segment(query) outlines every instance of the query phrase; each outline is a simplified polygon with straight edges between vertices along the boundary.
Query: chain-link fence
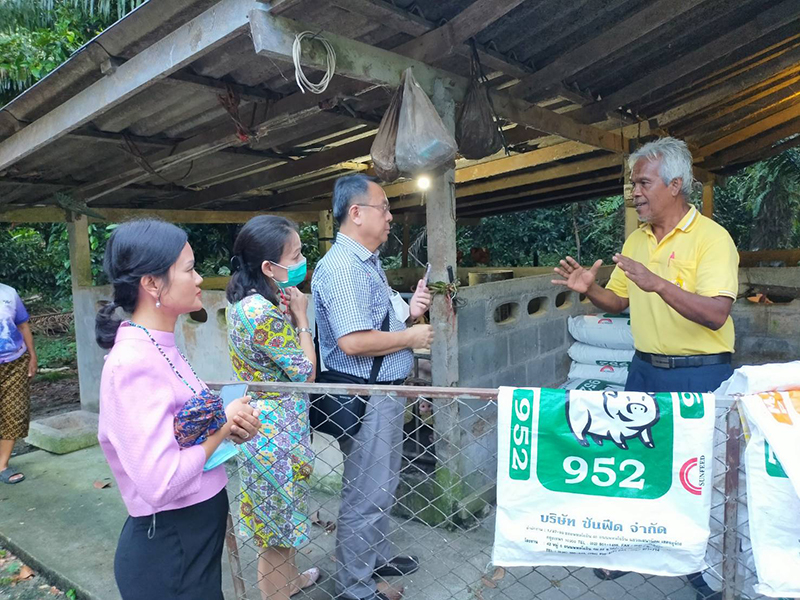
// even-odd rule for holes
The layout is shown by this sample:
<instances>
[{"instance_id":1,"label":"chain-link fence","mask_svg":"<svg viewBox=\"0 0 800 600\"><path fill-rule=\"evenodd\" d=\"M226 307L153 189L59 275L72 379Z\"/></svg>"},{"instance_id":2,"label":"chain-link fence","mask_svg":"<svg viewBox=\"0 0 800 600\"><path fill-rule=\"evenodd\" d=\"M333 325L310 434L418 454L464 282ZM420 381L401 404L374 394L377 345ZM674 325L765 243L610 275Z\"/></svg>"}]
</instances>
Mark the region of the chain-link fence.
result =
<instances>
[{"instance_id":1,"label":"chain-link fence","mask_svg":"<svg viewBox=\"0 0 800 600\"><path fill-rule=\"evenodd\" d=\"M262 418L262 434L244 446L237 462L228 462L231 484L231 520L227 546L237 600L300 598L329 600L344 591L365 598L374 586L387 597L420 600L576 600L675 600L757 598L749 540L744 479L742 428L734 400L718 398L714 445L711 532L707 556L708 569L700 579L627 573L612 579L601 579L594 569L573 567L502 568L491 565L494 534L497 449L497 390L430 387L272 383L251 385L249 393L270 410ZM306 398L315 394L355 394L367 403L362 428L353 438L341 441L312 431L312 440L303 437ZM401 577L380 566L396 556L418 556L419 568ZM323 573L318 583L299 590L310 579L302 574L315 566Z\"/></svg>"}]
</instances>

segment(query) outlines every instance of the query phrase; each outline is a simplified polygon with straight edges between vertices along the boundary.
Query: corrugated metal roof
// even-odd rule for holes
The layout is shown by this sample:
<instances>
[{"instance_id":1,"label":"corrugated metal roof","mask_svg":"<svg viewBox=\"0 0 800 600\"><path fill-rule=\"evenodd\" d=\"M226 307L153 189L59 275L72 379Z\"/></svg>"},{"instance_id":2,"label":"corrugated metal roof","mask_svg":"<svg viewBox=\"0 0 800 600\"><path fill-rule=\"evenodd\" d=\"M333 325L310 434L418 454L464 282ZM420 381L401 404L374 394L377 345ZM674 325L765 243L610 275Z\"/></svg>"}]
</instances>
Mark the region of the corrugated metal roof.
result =
<instances>
[{"instance_id":1,"label":"corrugated metal roof","mask_svg":"<svg viewBox=\"0 0 800 600\"><path fill-rule=\"evenodd\" d=\"M495 87L513 90L519 78L556 70L556 84L534 89L528 99L597 127L616 129L641 120L645 132L665 130L686 140L697 150L715 148L702 165L718 173L768 154L777 142L800 129L800 92L800 0L659 0L527 0L475 36ZM218 127L235 127L219 98L228 83L255 102L243 102L239 118L244 125L262 120L272 100L297 94L292 65L256 55L249 35L243 32L173 75L118 104L83 127L16 162L0 177L1 205L19 206L46 203L56 190L67 191L138 166L142 175L125 188L92 200L91 206L167 206L176 198L260 172L291 173L287 179L266 179L254 188L210 200L203 208L251 208L255 206L318 209L333 175L353 171L353 160L366 160L365 151L304 172L302 160L373 135L391 92L380 88L245 147L210 152L148 176L149 161L170 152L176 144ZM125 61L215 4L215 0L151 0L90 42L61 67L0 111L0 141L104 77L99 66L110 57ZM479 215L518 209L543 202L573 201L621 189L621 160L600 151L521 170L515 180L506 174L458 184L458 214ZM390 50L456 17L474 2L467 0L427 2L367 0L295 1L284 15L318 28ZM517 126L508 131L516 152L528 152L565 141ZM437 67L465 76L469 74L468 52L461 50L436 62ZM642 90L636 88L650 77L655 82ZM608 106L609 99L625 99L616 106ZM542 182L529 174L544 173ZM600 48L587 58L587 48ZM753 133L736 139L738 131ZM494 181L497 189L483 192Z\"/></svg>"}]
</instances>

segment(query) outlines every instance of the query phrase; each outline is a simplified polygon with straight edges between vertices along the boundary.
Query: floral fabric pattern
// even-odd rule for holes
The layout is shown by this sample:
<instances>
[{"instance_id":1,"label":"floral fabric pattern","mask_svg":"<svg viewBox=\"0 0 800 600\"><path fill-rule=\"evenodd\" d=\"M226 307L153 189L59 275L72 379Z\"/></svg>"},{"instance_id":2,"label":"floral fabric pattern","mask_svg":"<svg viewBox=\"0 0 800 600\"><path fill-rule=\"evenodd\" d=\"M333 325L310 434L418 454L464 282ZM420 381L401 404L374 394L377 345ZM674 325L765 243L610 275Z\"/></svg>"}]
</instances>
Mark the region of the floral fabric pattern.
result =
<instances>
[{"instance_id":1,"label":"floral fabric pattern","mask_svg":"<svg viewBox=\"0 0 800 600\"><path fill-rule=\"evenodd\" d=\"M307 396L300 394L282 394L250 392L252 406L260 410L261 428L258 436L240 446L241 508L240 534L253 537L259 547L299 547L308 539L309 522L307 501L308 483L313 460L310 438ZM301 382L308 380L313 367L300 348L295 328L273 304L261 295L253 294L227 308L226 315L230 354L233 367L238 380L252 382L288 381Z\"/></svg>"}]
</instances>

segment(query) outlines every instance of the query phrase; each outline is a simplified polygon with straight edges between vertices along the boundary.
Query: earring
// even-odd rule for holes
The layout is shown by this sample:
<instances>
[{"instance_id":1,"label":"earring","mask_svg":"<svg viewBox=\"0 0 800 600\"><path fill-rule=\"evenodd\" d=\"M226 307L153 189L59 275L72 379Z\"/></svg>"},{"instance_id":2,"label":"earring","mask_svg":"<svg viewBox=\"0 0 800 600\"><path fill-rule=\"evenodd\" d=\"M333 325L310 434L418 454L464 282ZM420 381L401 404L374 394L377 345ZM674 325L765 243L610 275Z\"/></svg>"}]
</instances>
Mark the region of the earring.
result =
<instances>
[{"instance_id":1,"label":"earring","mask_svg":"<svg viewBox=\"0 0 800 600\"><path fill-rule=\"evenodd\" d=\"M155 305L156 308L160 308L161 306L161 305L160 301L157 301Z\"/></svg>"}]
</instances>

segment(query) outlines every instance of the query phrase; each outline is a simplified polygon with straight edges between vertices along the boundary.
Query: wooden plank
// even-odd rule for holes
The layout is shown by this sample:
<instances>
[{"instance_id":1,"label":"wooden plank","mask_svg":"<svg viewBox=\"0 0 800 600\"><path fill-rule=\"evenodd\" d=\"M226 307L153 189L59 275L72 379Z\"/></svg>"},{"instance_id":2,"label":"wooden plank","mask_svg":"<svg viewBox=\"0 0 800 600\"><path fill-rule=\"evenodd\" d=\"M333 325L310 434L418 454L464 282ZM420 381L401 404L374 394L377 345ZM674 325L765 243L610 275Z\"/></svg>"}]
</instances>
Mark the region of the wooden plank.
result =
<instances>
[{"instance_id":1,"label":"wooden plank","mask_svg":"<svg viewBox=\"0 0 800 600\"><path fill-rule=\"evenodd\" d=\"M308 0L256 0L259 2L267 4L268 10L275 15L280 15L301 6L301 5Z\"/></svg>"},{"instance_id":2,"label":"wooden plank","mask_svg":"<svg viewBox=\"0 0 800 600\"><path fill-rule=\"evenodd\" d=\"M756 18L701 47L651 72L636 78L634 82L612 93L596 103L576 112L572 117L581 122L592 123L604 120L607 112L626 106L633 102L641 102L643 98L658 96L658 90L670 86L681 78L702 68L746 45L800 18L795 1L791 0L781 3L759 14Z\"/></svg>"},{"instance_id":3,"label":"wooden plank","mask_svg":"<svg viewBox=\"0 0 800 600\"><path fill-rule=\"evenodd\" d=\"M337 72L347 77L380 85L399 86L402 73L406 68L413 68L415 78L428 95L432 95L434 82L439 78L456 101L462 100L468 85L467 79L400 55L330 33L321 33L336 51L337 59ZM569 139L619 153L628 152L628 141L618 134L577 123L573 119L511 97L507 92L492 91L492 95L497 113L510 121ZM273 59L286 60L292 56L292 46L296 35L308 27L288 19L272 16L261 11L254 11L251 15L251 31L257 53ZM326 54L320 44L308 46L301 59L302 65L319 69L325 67ZM401 47L398 51L408 52L414 41Z\"/></svg>"},{"instance_id":4,"label":"wooden plank","mask_svg":"<svg viewBox=\"0 0 800 600\"><path fill-rule=\"evenodd\" d=\"M510 189L508 193L502 193L498 195L493 195L488 199L484 198L467 200L462 198L457 204L457 209L470 208L476 206L484 206L488 203L493 205L512 200L547 194L554 195L559 192L576 188L585 188L593 184L607 184L610 186L615 186L621 190L622 186L619 174L613 174L593 177L584 180L574 181L541 187L537 187L533 189L527 188L521 191L517 188ZM408 200L401 200L394 204L401 204ZM505 191L501 189L500 192Z\"/></svg>"},{"instance_id":5,"label":"wooden plank","mask_svg":"<svg viewBox=\"0 0 800 600\"><path fill-rule=\"evenodd\" d=\"M331 248L334 240L334 223L332 210L323 210L325 211L320 211L318 219L318 240L320 255L322 256L328 252Z\"/></svg>"},{"instance_id":6,"label":"wooden plank","mask_svg":"<svg viewBox=\"0 0 800 600\"><path fill-rule=\"evenodd\" d=\"M486 182L457 186L457 197L462 197L490 193L495 191L545 182L551 180L579 175L599 170L617 167L622 173L622 162L619 156L607 155L581 161L551 166L529 173L513 175Z\"/></svg>"},{"instance_id":7,"label":"wooden plank","mask_svg":"<svg viewBox=\"0 0 800 600\"><path fill-rule=\"evenodd\" d=\"M433 94L434 83L439 78L457 100L463 99L467 84L466 78L430 66L392 51L385 50L326 31L320 33L336 52L336 74L362 82L385 86L398 87L404 70L412 68L417 81L429 96ZM256 53L273 60L291 61L294 41L299 34L313 28L297 21L275 16L260 10L252 10L250 16L251 35ZM327 63L327 53L323 45L318 40L308 40L304 43L300 63L305 67L324 70Z\"/></svg>"},{"instance_id":8,"label":"wooden plank","mask_svg":"<svg viewBox=\"0 0 800 600\"><path fill-rule=\"evenodd\" d=\"M702 214L708 218L713 219L714 207L714 182L710 182L703 185L702 196Z\"/></svg>"},{"instance_id":9,"label":"wooden plank","mask_svg":"<svg viewBox=\"0 0 800 600\"><path fill-rule=\"evenodd\" d=\"M452 19L440 27L423 35L416 40L417 46L410 52L408 56L427 63L437 61L451 55L460 44L472 37L496 21L521 4L525 0L476 0Z\"/></svg>"},{"instance_id":10,"label":"wooden plank","mask_svg":"<svg viewBox=\"0 0 800 600\"><path fill-rule=\"evenodd\" d=\"M706 0L657 0L650 3L627 19L591 39L577 48L563 54L551 63L524 79L512 89L515 96L524 98L566 79L616 51L630 45L699 5Z\"/></svg>"},{"instance_id":11,"label":"wooden plank","mask_svg":"<svg viewBox=\"0 0 800 600\"><path fill-rule=\"evenodd\" d=\"M762 151L794 134L800 133L800 119L796 119L765 133L748 140L725 151L707 158L702 162L706 167L716 169L740 162L748 161L757 158L761 159L765 158Z\"/></svg>"},{"instance_id":12,"label":"wooden plank","mask_svg":"<svg viewBox=\"0 0 800 600\"><path fill-rule=\"evenodd\" d=\"M739 267L757 267L759 263L784 262L786 266L796 266L800 261L800 249L790 249L786 250L745 251L739 251L740 260Z\"/></svg>"},{"instance_id":13,"label":"wooden plank","mask_svg":"<svg viewBox=\"0 0 800 600\"><path fill-rule=\"evenodd\" d=\"M76 94L42 117L0 143L0 172L15 163L103 113L231 39L247 25L248 10L252 7L252 0L222 0L220 2L156 42L119 67L114 73L103 78Z\"/></svg>"},{"instance_id":14,"label":"wooden plank","mask_svg":"<svg viewBox=\"0 0 800 600\"><path fill-rule=\"evenodd\" d=\"M151 217L174 223L195 224L232 224L243 223L260 213L255 211L177 211L153 209L136 209L92 208L92 211L104 216L103 221L91 217L87 220L91 223L100 222L122 222L133 219ZM0 222L28 223L65 222L67 218L64 210L54 207L36 207L15 209L0 211ZM319 217L318 212L304 211L300 212L285 211L263 213L287 217L298 222L316 222Z\"/></svg>"},{"instance_id":15,"label":"wooden plank","mask_svg":"<svg viewBox=\"0 0 800 600\"><path fill-rule=\"evenodd\" d=\"M69 246L70 270L73 290L82 287L90 287L93 282L92 277L90 243L88 229L88 218L81 215L73 215L67 223Z\"/></svg>"},{"instance_id":16,"label":"wooden plank","mask_svg":"<svg viewBox=\"0 0 800 600\"><path fill-rule=\"evenodd\" d=\"M619 194L621 188L620 184L608 183L592 189L571 188L566 191L558 193L542 194L532 193L524 200L517 202L505 202L499 203L489 202L465 208L457 204L457 211L459 215L472 215L493 213L497 210L504 212L515 212L525 210L543 203L564 202L582 200L594 197Z\"/></svg>"},{"instance_id":17,"label":"wooden plank","mask_svg":"<svg viewBox=\"0 0 800 600\"><path fill-rule=\"evenodd\" d=\"M703 147L696 153L698 157L706 157L746 140L752 137L784 124L795 119L800 118L800 101L797 104L728 135L727 135Z\"/></svg>"},{"instance_id":18,"label":"wooden plank","mask_svg":"<svg viewBox=\"0 0 800 600\"><path fill-rule=\"evenodd\" d=\"M597 151L593 147L576 142L568 142L562 144L494 160L457 169L455 175L455 184L463 184L478 180L501 175L541 165L571 157L578 156ZM388 197L397 197L418 192L417 183L413 180L400 183L387 185L384 189Z\"/></svg>"},{"instance_id":19,"label":"wooden plank","mask_svg":"<svg viewBox=\"0 0 800 600\"><path fill-rule=\"evenodd\" d=\"M712 86L697 96L661 113L657 117L659 126L666 127L717 104L730 99L735 95L744 93L750 88L772 78L788 69L792 71L797 70L797 64L800 60L800 45L764 62L756 68L746 70L740 74L718 84Z\"/></svg>"}]
</instances>

